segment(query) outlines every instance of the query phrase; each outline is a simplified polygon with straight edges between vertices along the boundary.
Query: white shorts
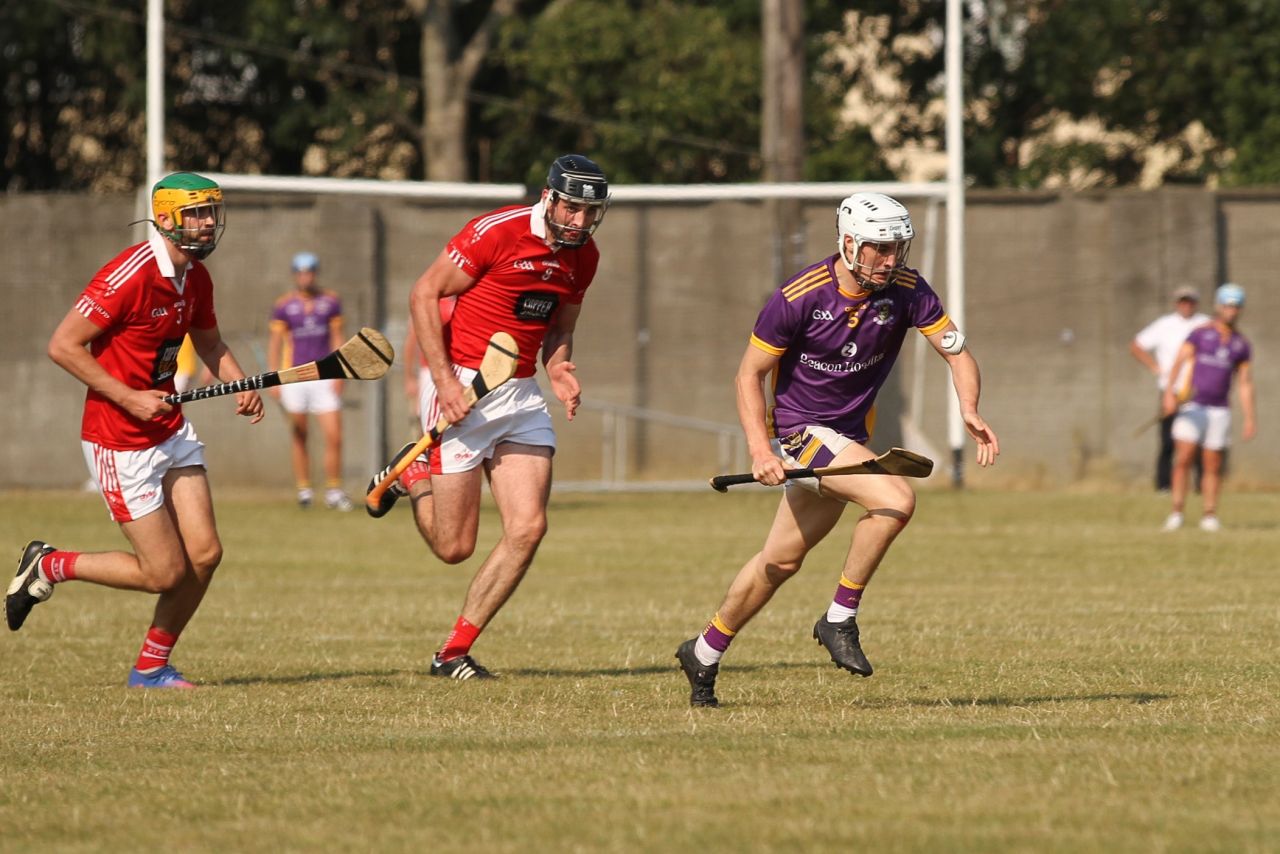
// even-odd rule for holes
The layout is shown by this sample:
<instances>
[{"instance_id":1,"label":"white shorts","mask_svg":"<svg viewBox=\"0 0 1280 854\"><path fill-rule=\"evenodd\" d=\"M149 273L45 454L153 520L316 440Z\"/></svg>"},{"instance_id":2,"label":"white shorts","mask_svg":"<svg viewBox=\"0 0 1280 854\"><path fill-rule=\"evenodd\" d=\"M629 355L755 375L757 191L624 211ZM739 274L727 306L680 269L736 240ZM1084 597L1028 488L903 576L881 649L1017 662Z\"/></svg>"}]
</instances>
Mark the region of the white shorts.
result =
<instances>
[{"instance_id":1,"label":"white shorts","mask_svg":"<svg viewBox=\"0 0 1280 854\"><path fill-rule=\"evenodd\" d=\"M287 384L280 386L280 401L284 409L291 414L307 413L316 414L341 410L341 401L337 388L337 380L316 380L314 381Z\"/></svg>"},{"instance_id":2,"label":"white shorts","mask_svg":"<svg viewBox=\"0 0 1280 854\"><path fill-rule=\"evenodd\" d=\"M1208 450L1219 451L1224 449L1229 445L1231 424L1231 411L1229 407L1206 406L1196 403L1187 403L1180 408L1173 422L1171 432L1175 440L1197 444Z\"/></svg>"},{"instance_id":3,"label":"white shorts","mask_svg":"<svg viewBox=\"0 0 1280 854\"><path fill-rule=\"evenodd\" d=\"M82 440L82 448L89 471L98 483L112 518L118 522L133 521L153 512L164 505L163 478L170 469L189 466L205 466L203 447L191 422L185 421L176 433L158 445L147 449L122 451L105 448L95 443Z\"/></svg>"},{"instance_id":4,"label":"white shorts","mask_svg":"<svg viewBox=\"0 0 1280 854\"><path fill-rule=\"evenodd\" d=\"M502 443L513 443L556 448L556 438L545 400L533 377L510 380L484 396L460 423L449 427L442 435L440 442L429 450L426 456L433 474L469 471L492 457L497 446ZM434 428L440 416L434 383L428 373L421 386L420 411L424 433ZM473 369L455 367L455 372L464 386L469 385L477 372Z\"/></svg>"},{"instance_id":5,"label":"white shorts","mask_svg":"<svg viewBox=\"0 0 1280 854\"><path fill-rule=\"evenodd\" d=\"M816 425L810 425L772 442L775 451L795 468L814 468L828 466L844 449L855 443L853 439L827 427ZM821 495L818 477L792 479L785 482L785 487L799 486Z\"/></svg>"}]
</instances>

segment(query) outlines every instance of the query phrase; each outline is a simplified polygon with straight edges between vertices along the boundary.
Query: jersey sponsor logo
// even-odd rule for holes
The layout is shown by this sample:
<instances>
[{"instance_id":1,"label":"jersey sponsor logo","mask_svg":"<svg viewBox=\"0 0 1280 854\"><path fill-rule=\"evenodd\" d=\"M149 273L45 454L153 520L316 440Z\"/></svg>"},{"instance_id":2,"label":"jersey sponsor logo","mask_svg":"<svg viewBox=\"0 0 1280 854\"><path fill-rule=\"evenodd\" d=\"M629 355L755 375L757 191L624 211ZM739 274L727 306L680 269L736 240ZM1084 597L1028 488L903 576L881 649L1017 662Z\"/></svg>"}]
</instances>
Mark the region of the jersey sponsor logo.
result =
<instances>
[{"instance_id":1,"label":"jersey sponsor logo","mask_svg":"<svg viewBox=\"0 0 1280 854\"><path fill-rule=\"evenodd\" d=\"M846 374L859 373L870 368L884 360L885 353L876 354L865 360L856 362L849 362L823 361L803 352L800 356L800 363L808 368L825 373L836 374Z\"/></svg>"},{"instance_id":2,"label":"jersey sponsor logo","mask_svg":"<svg viewBox=\"0 0 1280 854\"><path fill-rule=\"evenodd\" d=\"M182 343L182 337L174 339L167 339L161 342L158 348L151 375L151 380L153 387L157 387L164 381L176 374L178 356Z\"/></svg>"},{"instance_id":3,"label":"jersey sponsor logo","mask_svg":"<svg viewBox=\"0 0 1280 854\"><path fill-rule=\"evenodd\" d=\"M851 341L843 346L840 353L846 358L851 358L856 354L858 349L856 342Z\"/></svg>"},{"instance_id":4,"label":"jersey sponsor logo","mask_svg":"<svg viewBox=\"0 0 1280 854\"><path fill-rule=\"evenodd\" d=\"M97 314L109 321L112 319L110 314L106 309L90 298L86 296L82 296L75 305L76 310L84 316L88 318L95 314Z\"/></svg>"},{"instance_id":5,"label":"jersey sponsor logo","mask_svg":"<svg viewBox=\"0 0 1280 854\"><path fill-rule=\"evenodd\" d=\"M835 319L834 315L829 310L823 309L814 309L812 313L812 318L815 320L828 321L834 321Z\"/></svg>"},{"instance_id":6,"label":"jersey sponsor logo","mask_svg":"<svg viewBox=\"0 0 1280 854\"><path fill-rule=\"evenodd\" d=\"M515 315L518 319L548 322L558 306L559 300L559 295L551 292L527 291L520 294L516 300L514 310Z\"/></svg>"}]
</instances>

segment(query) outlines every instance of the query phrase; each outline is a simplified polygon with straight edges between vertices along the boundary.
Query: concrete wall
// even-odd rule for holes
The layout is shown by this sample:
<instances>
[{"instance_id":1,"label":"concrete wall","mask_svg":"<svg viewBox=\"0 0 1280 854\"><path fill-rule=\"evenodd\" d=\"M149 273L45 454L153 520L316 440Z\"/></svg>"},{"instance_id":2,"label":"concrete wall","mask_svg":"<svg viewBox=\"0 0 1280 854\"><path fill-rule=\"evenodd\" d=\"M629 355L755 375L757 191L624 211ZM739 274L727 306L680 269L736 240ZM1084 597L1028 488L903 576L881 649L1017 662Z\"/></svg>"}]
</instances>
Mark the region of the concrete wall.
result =
<instances>
[{"instance_id":1,"label":"concrete wall","mask_svg":"<svg viewBox=\"0 0 1280 854\"><path fill-rule=\"evenodd\" d=\"M1001 436L1003 453L997 470L967 473L972 483L1059 486L1096 479L1138 483L1150 477L1155 434L1132 435L1157 405L1153 383L1126 351L1133 333L1168 307L1173 288L1192 283L1208 298L1217 283L1230 278L1250 290L1242 326L1255 345L1261 438L1233 452L1237 481L1280 482L1280 460L1265 452L1280 412L1280 375L1267 334L1280 310L1268 287L1280 222L1280 193L1172 189L1080 195L971 192L966 209L967 335L984 373L983 412ZM735 424L732 377L757 312L779 277L776 230L765 204L718 201L704 204L615 205L598 235L603 257L600 272L585 304L576 345L579 373L587 399L639 406ZM270 305L290 286L289 259L296 250L315 250L322 258L321 282L343 294L349 326L380 325L399 349L404 339L408 289L454 231L487 206L346 198L228 193L228 232L210 261L221 328L248 371L262 370ZM0 424L7 439L0 448L0 487L74 485L86 477L77 444L82 390L43 355L49 334L97 267L137 238L133 197L0 195L7 263L0 270ZM278 410L256 428L232 416L227 399L188 405L187 412L206 441L215 482L289 487L287 433ZM386 450L403 442L409 417L398 367L388 382L349 384L346 415L348 488L358 491ZM713 437L679 428L631 425L627 468L643 479L697 479L716 471L722 450ZM588 411L562 429L557 477L574 481L598 477L607 447L600 414ZM944 406L947 372L936 355L923 354L924 395L909 442L948 460ZM912 335L898 367L900 380L882 394L877 448L901 443L917 352ZM805 204L800 214L801 245L812 260L834 251L833 204ZM933 284L946 299L945 238L942 234ZM925 225L925 206L911 203L919 230ZM913 250L913 264L923 264L923 240ZM385 413L387 435L374 434Z\"/></svg>"}]
</instances>

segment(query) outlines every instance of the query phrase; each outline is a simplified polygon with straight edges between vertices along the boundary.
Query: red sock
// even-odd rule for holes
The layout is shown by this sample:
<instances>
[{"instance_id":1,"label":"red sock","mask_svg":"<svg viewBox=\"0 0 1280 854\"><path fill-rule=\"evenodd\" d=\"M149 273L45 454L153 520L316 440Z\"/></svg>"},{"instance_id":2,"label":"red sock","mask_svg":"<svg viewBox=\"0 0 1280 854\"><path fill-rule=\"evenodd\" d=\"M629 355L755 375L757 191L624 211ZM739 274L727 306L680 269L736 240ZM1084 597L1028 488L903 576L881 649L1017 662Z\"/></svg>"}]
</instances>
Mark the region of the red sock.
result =
<instances>
[{"instance_id":1,"label":"red sock","mask_svg":"<svg viewBox=\"0 0 1280 854\"><path fill-rule=\"evenodd\" d=\"M437 656L440 661L447 661L467 654L480 633L481 629L460 616Z\"/></svg>"},{"instance_id":2,"label":"red sock","mask_svg":"<svg viewBox=\"0 0 1280 854\"><path fill-rule=\"evenodd\" d=\"M39 565L40 575L52 584L76 579L75 566L81 553L62 551L54 551L40 558Z\"/></svg>"},{"instance_id":3,"label":"red sock","mask_svg":"<svg viewBox=\"0 0 1280 854\"><path fill-rule=\"evenodd\" d=\"M147 671L167 665L173 647L179 636L159 628L152 626L148 631L135 666L138 671Z\"/></svg>"},{"instance_id":4,"label":"red sock","mask_svg":"<svg viewBox=\"0 0 1280 854\"><path fill-rule=\"evenodd\" d=\"M428 479L431 475L429 464L415 459L401 475L399 481L406 491L410 490L414 483L420 480Z\"/></svg>"}]
</instances>

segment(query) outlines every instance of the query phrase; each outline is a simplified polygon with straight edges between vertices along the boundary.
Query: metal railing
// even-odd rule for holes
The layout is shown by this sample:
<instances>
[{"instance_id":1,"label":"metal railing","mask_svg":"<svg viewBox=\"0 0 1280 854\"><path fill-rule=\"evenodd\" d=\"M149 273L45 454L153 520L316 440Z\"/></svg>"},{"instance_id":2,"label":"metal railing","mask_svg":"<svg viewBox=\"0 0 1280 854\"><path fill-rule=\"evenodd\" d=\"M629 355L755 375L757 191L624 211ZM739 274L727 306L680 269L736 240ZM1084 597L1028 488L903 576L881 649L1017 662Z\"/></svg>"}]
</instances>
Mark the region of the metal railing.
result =
<instances>
[{"instance_id":1,"label":"metal railing","mask_svg":"<svg viewBox=\"0 0 1280 854\"><path fill-rule=\"evenodd\" d=\"M631 464L633 448L631 423L655 424L714 436L716 445L715 471L707 474L744 469L747 458L745 443L740 426L634 406L583 400L580 409L600 413L601 423L600 479L554 482L554 489L568 491L659 491L703 489L707 487L706 479L674 480L648 480L634 478Z\"/></svg>"}]
</instances>

